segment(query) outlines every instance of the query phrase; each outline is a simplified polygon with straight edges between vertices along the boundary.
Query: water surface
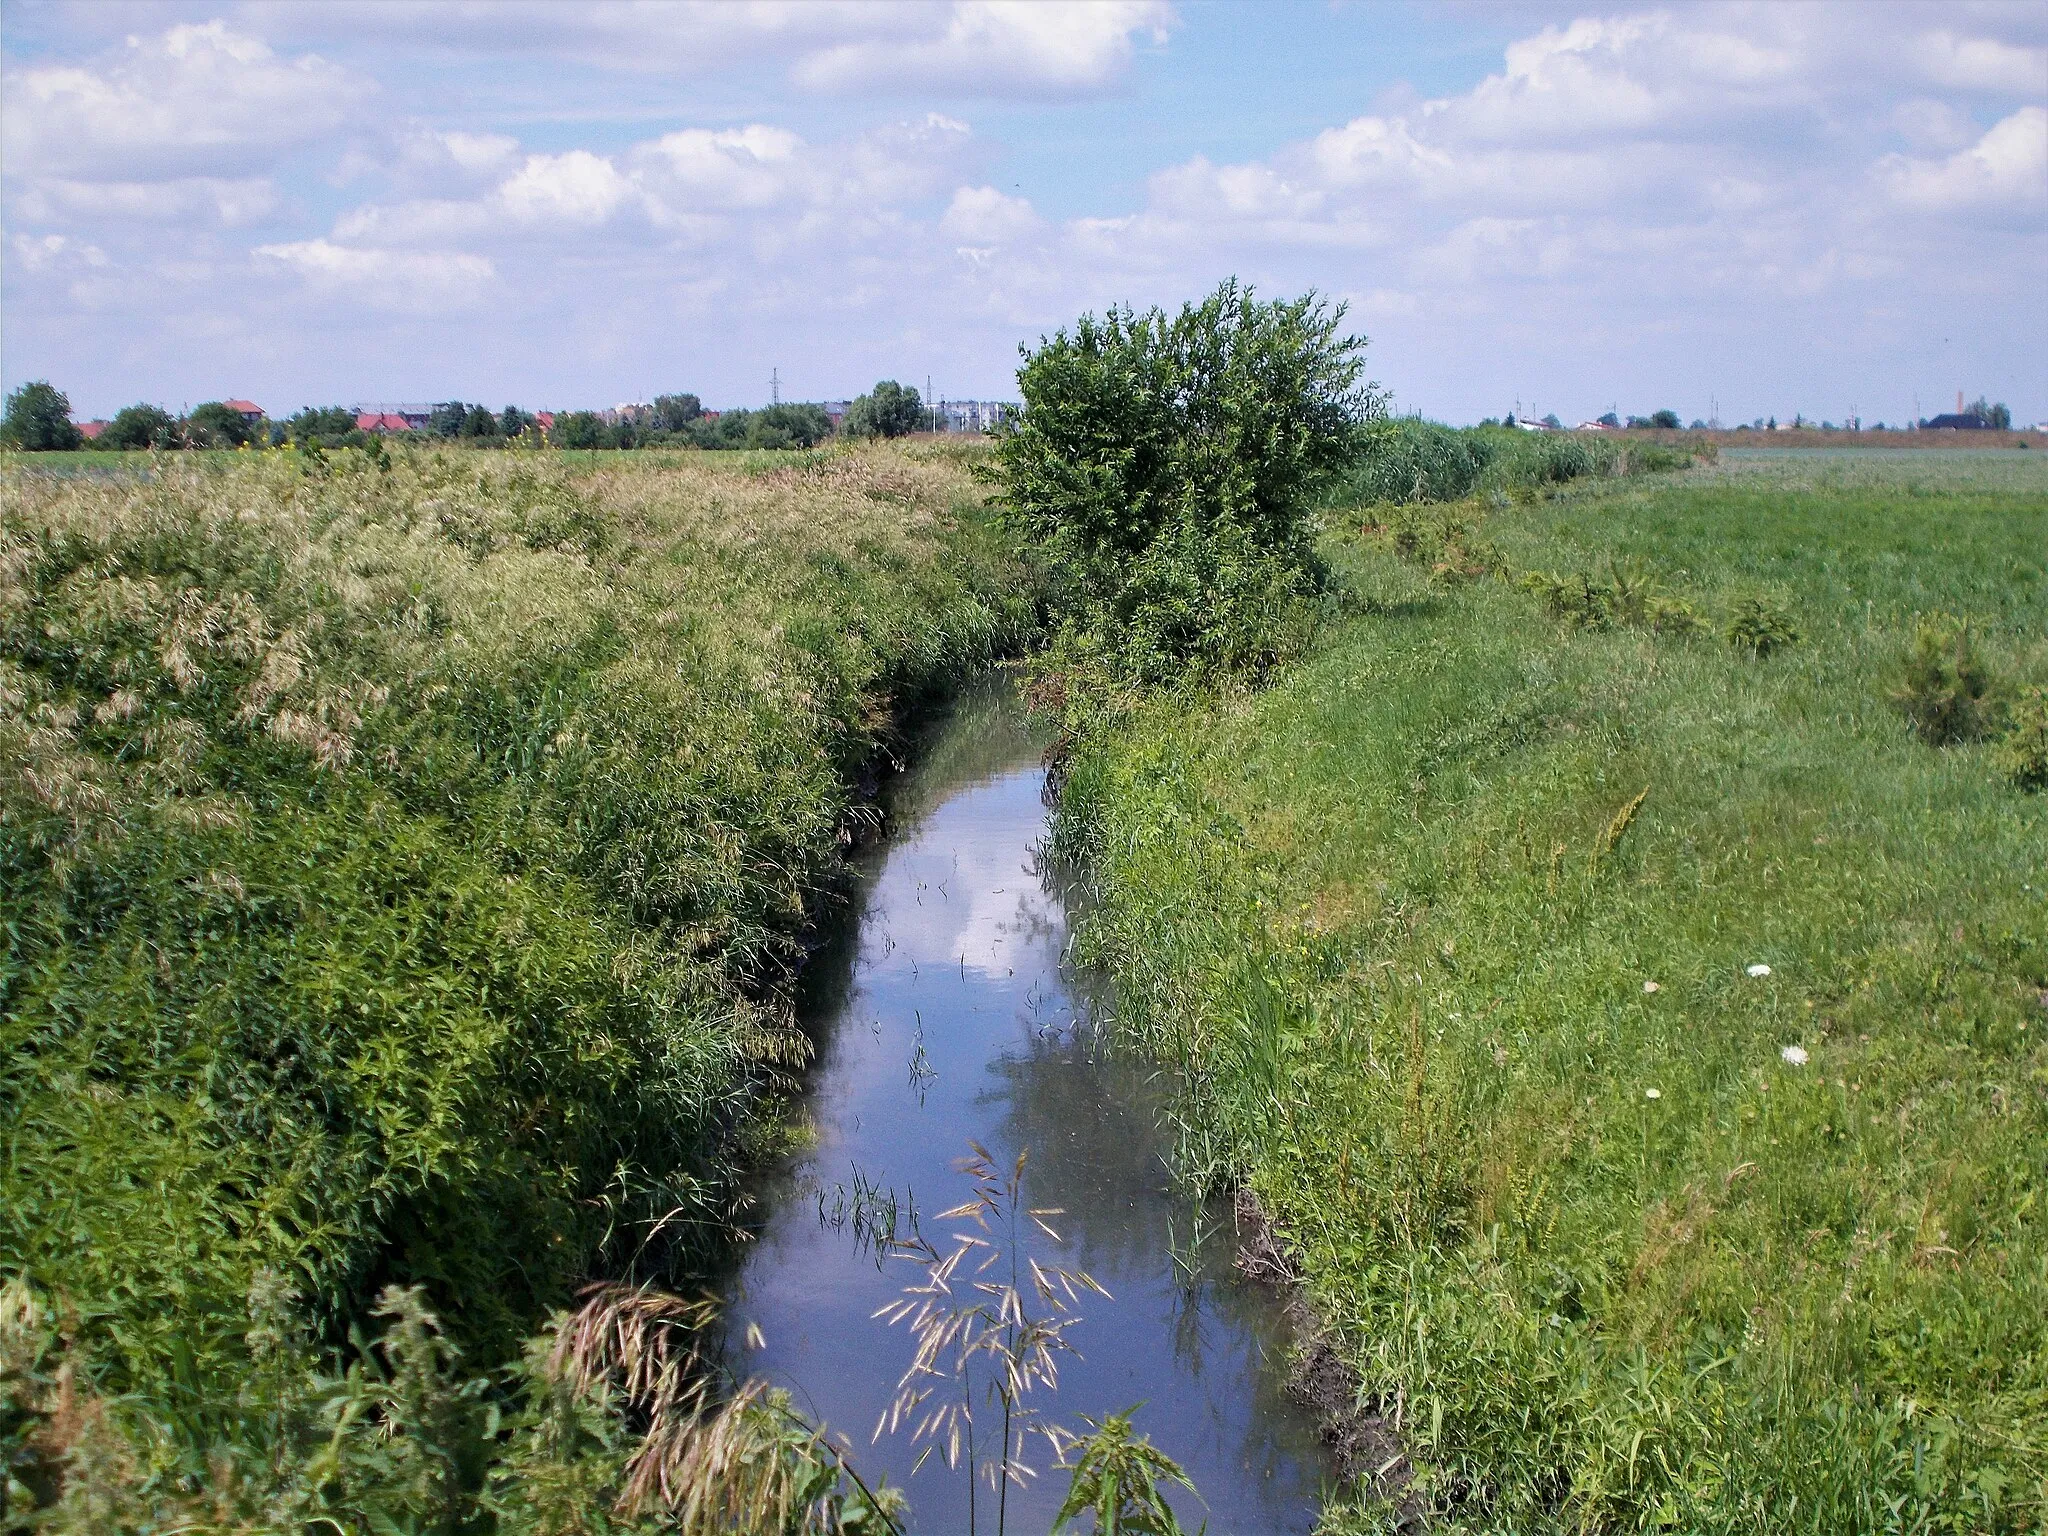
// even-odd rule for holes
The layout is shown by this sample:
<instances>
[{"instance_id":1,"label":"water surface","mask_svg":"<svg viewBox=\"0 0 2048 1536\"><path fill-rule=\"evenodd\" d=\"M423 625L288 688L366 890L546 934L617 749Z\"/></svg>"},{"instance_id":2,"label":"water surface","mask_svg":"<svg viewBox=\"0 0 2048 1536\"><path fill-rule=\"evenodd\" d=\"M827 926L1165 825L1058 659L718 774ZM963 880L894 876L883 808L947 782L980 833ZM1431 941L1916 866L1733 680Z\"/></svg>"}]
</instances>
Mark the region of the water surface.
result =
<instances>
[{"instance_id":1,"label":"water surface","mask_svg":"<svg viewBox=\"0 0 2048 1536\"><path fill-rule=\"evenodd\" d=\"M1031 1235L1032 1255L1092 1274L1113 1298L1085 1297L1055 1393L1033 1399L1068 1425L1143 1403L1135 1425L1187 1469L1200 1492L1173 1501L1190 1530L1206 1518L1211 1533L1310 1531L1328 1467L1312 1421L1284 1392L1286 1331L1272 1297L1232 1272L1227 1231L1193 1243L1193 1211L1169 1178L1153 1111L1156 1089L1141 1070L1091 1049L1086 997L1064 962L1067 922L1056 884L1041 877L1035 850L1044 830L1040 753L1004 693L975 696L938 732L892 800L892 835L869 856L855 928L840 950L815 959L812 1010L819 1050L805 1110L815 1127L815 1147L769 1182L765 1228L744 1264L733 1308L735 1367L786 1387L815 1419L851 1437L861 1472L908 1489L914 1531L966 1532L967 1478L931 1455L920 1469L909 1431L869 1442L912 1352L911 1338L871 1317L921 1272L877 1249L863 1217L895 1207L900 1232L916 1224L943 1252L951 1225L933 1217L969 1194L956 1164L977 1141L1004 1165L1027 1148L1026 1203L1065 1210L1051 1221L1062 1241ZM1044 1533L1068 1481L1036 1441L1029 1456L1041 1477L1010 1494L1009 1531ZM994 1531L986 1483L980 1492L980 1530Z\"/></svg>"}]
</instances>

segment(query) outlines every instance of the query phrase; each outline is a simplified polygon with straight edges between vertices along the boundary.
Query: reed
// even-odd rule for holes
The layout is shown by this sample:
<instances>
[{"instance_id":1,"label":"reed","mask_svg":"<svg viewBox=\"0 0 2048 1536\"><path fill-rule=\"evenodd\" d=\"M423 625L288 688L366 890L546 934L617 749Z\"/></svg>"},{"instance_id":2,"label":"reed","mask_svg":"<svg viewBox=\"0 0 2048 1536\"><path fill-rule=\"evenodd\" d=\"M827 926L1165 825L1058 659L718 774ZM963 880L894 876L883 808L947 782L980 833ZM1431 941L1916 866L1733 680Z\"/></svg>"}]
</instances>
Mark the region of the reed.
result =
<instances>
[{"instance_id":1,"label":"reed","mask_svg":"<svg viewBox=\"0 0 2048 1536\"><path fill-rule=\"evenodd\" d=\"M976 1486L985 1477L997 1503L995 1531L1006 1531L1008 1491L1038 1475L1027 1456L1031 1439L1041 1438L1057 1460L1076 1438L1048 1414L1037 1394L1057 1391L1059 1356L1071 1351L1066 1330L1082 1321L1076 1308L1085 1293L1108 1299L1108 1292L1084 1272L1041 1262L1023 1250L1028 1226L1057 1244L1059 1236L1047 1219L1064 1213L1055 1208L1031 1208L1023 1202L1024 1151L1005 1170L977 1143L957 1166L973 1186L969 1198L932 1219L957 1223L947 1251L920 1235L897 1246L896 1255L919 1269L900 1296L873 1314L889 1326L905 1326L915 1347L892 1400L878 1420L872 1438L908 1429L913 1443L941 1452L949 1469L965 1466L970 1480L970 1532L980 1528ZM976 1418L977 1400L995 1422L984 1424Z\"/></svg>"}]
</instances>

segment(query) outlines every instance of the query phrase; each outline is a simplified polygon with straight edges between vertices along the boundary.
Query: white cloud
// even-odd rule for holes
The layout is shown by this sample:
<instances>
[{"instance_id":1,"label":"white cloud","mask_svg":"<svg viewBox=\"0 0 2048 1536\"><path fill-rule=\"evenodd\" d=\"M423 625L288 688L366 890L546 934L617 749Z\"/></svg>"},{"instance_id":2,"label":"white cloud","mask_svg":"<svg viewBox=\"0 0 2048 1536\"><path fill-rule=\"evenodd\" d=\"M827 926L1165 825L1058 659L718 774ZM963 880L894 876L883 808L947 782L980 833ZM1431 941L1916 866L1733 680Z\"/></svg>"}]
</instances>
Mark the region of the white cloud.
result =
<instances>
[{"instance_id":1,"label":"white cloud","mask_svg":"<svg viewBox=\"0 0 2048 1536\"><path fill-rule=\"evenodd\" d=\"M437 311L450 306L481 304L497 271L490 258L466 252L403 250L342 246L326 239L260 245L253 254L297 272L322 289L344 293L349 299L374 308L407 311Z\"/></svg>"},{"instance_id":2,"label":"white cloud","mask_svg":"<svg viewBox=\"0 0 2048 1536\"><path fill-rule=\"evenodd\" d=\"M732 130L683 129L637 147L632 157L644 181L676 212L718 212L772 207L790 197L799 187L804 171L804 141L784 128L755 124Z\"/></svg>"},{"instance_id":3,"label":"white cloud","mask_svg":"<svg viewBox=\"0 0 2048 1536\"><path fill-rule=\"evenodd\" d=\"M1925 97L1917 97L1897 105L1891 114L1891 124L1912 149L1923 152L1949 152L1968 144L1978 136L1978 129L1968 114L1949 103Z\"/></svg>"},{"instance_id":4,"label":"white cloud","mask_svg":"<svg viewBox=\"0 0 2048 1536\"><path fill-rule=\"evenodd\" d=\"M40 272L55 267L79 265L94 268L106 267L109 263L106 254L97 246L75 242L56 234L32 236L18 234L11 237L9 244L20 267L30 272Z\"/></svg>"},{"instance_id":5,"label":"white cloud","mask_svg":"<svg viewBox=\"0 0 2048 1536\"><path fill-rule=\"evenodd\" d=\"M959 162L971 136L966 124L937 114L894 124L837 144L811 145L787 129L761 123L725 130L685 129L633 145L611 157L579 149L551 155L526 155L509 174L471 196L364 203L338 217L332 238L348 246L470 245L496 238L573 241L603 229L607 239L676 240L694 248L726 238L778 241L845 234L899 217L902 206L933 196Z\"/></svg>"},{"instance_id":6,"label":"white cloud","mask_svg":"<svg viewBox=\"0 0 2048 1536\"><path fill-rule=\"evenodd\" d=\"M2037 95L2048 82L2048 48L2018 46L1992 37L1960 37L1948 30L1938 30L1921 36L1910 45L1911 55L1923 66L1926 78L1940 85L1969 90L2012 95Z\"/></svg>"},{"instance_id":7,"label":"white cloud","mask_svg":"<svg viewBox=\"0 0 2048 1536\"><path fill-rule=\"evenodd\" d=\"M174 27L155 40L132 39L119 56L96 67L48 65L10 72L0 114L11 172L20 175L120 182L179 176L237 177L271 168L282 151L313 143L334 132L372 87L352 74L313 55L280 58L265 44L215 22Z\"/></svg>"},{"instance_id":8,"label":"white cloud","mask_svg":"<svg viewBox=\"0 0 2048 1536\"><path fill-rule=\"evenodd\" d=\"M1139 33L1163 42L1172 18L1165 0L957 0L937 35L849 41L801 57L792 73L800 82L829 89L912 86L993 95L1079 94L1102 90L1124 71Z\"/></svg>"},{"instance_id":9,"label":"white cloud","mask_svg":"<svg viewBox=\"0 0 2048 1536\"><path fill-rule=\"evenodd\" d=\"M518 153L518 140L508 135L488 133L445 132L433 136L444 149L449 159L464 171L474 174L486 174L503 169Z\"/></svg>"},{"instance_id":10,"label":"white cloud","mask_svg":"<svg viewBox=\"0 0 2048 1536\"><path fill-rule=\"evenodd\" d=\"M607 159L579 149L560 155L530 155L521 169L498 189L498 199L513 219L526 224L559 223L587 226L603 224L624 207L638 199L635 187Z\"/></svg>"},{"instance_id":11,"label":"white cloud","mask_svg":"<svg viewBox=\"0 0 2048 1536\"><path fill-rule=\"evenodd\" d=\"M753 62L784 66L793 82L812 91L1016 97L1071 97L1110 89L1125 72L1140 37L1162 42L1175 21L1167 0L911 0L907 3L799 3L795 0L588 0L570 7L549 0L417 0L377 11L379 33L414 50L462 60L523 54L629 72L701 77ZM360 12L346 7L294 5L253 12L250 19L274 37L340 42L361 27Z\"/></svg>"},{"instance_id":12,"label":"white cloud","mask_svg":"<svg viewBox=\"0 0 2048 1536\"><path fill-rule=\"evenodd\" d=\"M14 210L18 218L33 223L172 223L213 222L233 226L258 222L278 206L277 187L267 178L236 179L191 177L157 181L81 181L58 179L34 182L15 201Z\"/></svg>"},{"instance_id":13,"label":"white cloud","mask_svg":"<svg viewBox=\"0 0 2048 1536\"><path fill-rule=\"evenodd\" d=\"M1880 164L1879 172L1896 201L1917 209L1941 211L1976 209L2016 212L2048 205L2048 109L2027 106L1988 130L1974 146L1938 161L1890 155Z\"/></svg>"},{"instance_id":14,"label":"white cloud","mask_svg":"<svg viewBox=\"0 0 2048 1536\"><path fill-rule=\"evenodd\" d=\"M972 187L958 187L940 223L940 231L949 238L983 247L996 247L1033 237L1044 228L1044 223L1027 199L1012 197L990 186Z\"/></svg>"}]
</instances>

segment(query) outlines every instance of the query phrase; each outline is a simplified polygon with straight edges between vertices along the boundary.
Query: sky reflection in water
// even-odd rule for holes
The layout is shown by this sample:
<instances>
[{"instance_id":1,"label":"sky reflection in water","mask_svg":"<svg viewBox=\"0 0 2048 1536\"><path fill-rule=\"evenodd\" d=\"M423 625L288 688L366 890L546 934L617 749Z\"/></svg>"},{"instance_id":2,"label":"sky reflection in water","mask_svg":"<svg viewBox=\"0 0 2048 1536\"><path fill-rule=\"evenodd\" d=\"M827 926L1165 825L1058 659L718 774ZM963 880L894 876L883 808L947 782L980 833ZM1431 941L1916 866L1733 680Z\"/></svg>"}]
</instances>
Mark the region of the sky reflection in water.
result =
<instances>
[{"instance_id":1,"label":"sky reflection in water","mask_svg":"<svg viewBox=\"0 0 2048 1536\"><path fill-rule=\"evenodd\" d=\"M909 1335L870 1316L920 1272L904 1260L883 1260L846 1224L821 1219L862 1183L893 1191L943 1253L947 1227L928 1219L969 1193L955 1162L978 1140L1004 1165L1028 1148L1027 1203L1064 1208L1059 1246L1038 1235L1026 1247L1040 1259L1089 1271L1115 1298L1087 1297L1046 1410L1069 1424L1145 1402L1136 1426L1186 1467L1202 1494L1174 1500L1185 1522L1217 1533L1309 1531L1327 1467L1310 1418L1284 1395L1284 1330L1271 1299L1230 1272L1227 1234L1194 1250L1191 1274L1175 1266L1172 1243L1187 1245L1193 1210L1170 1186L1145 1074L1127 1064L1095 1060L1085 1045L1085 1008L1062 969L1065 914L1036 872L1035 845L1044 827L1038 752L1002 698L972 701L942 730L895 798L895 834L871 861L857 933L846 950L817 957L819 1059L811 1083L817 1147L768 1186L766 1230L744 1264L732 1338L756 1323L766 1344L732 1363L787 1388L812 1416L851 1437L862 1474L909 1488L916 1531L966 1531L966 1480L933 1455L918 1473L908 1431L868 1442L912 1350ZM1032 1446L1040 1479L1010 1496L1010 1531L1044 1532L1066 1485L1039 1441Z\"/></svg>"}]
</instances>

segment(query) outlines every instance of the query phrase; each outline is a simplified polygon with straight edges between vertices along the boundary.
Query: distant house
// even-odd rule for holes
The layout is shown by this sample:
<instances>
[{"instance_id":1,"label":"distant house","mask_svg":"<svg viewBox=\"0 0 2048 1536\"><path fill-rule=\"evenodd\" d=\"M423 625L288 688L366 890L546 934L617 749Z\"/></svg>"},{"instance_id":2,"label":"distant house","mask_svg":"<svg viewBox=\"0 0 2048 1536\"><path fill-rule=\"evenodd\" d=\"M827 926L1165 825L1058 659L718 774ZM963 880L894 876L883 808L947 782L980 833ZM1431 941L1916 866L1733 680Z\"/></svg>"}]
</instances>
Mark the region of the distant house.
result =
<instances>
[{"instance_id":1,"label":"distant house","mask_svg":"<svg viewBox=\"0 0 2048 1536\"><path fill-rule=\"evenodd\" d=\"M1922 430L1992 430L1990 423L1973 413L1943 413L1920 423Z\"/></svg>"},{"instance_id":2,"label":"distant house","mask_svg":"<svg viewBox=\"0 0 2048 1536\"><path fill-rule=\"evenodd\" d=\"M238 413L246 423L252 426L265 419L266 414L261 407L250 401L242 399L231 399L223 402L226 409Z\"/></svg>"},{"instance_id":3,"label":"distant house","mask_svg":"<svg viewBox=\"0 0 2048 1536\"><path fill-rule=\"evenodd\" d=\"M356 429L368 433L394 433L414 430L411 422L403 415L393 412L359 412L355 419Z\"/></svg>"},{"instance_id":4,"label":"distant house","mask_svg":"<svg viewBox=\"0 0 2048 1536\"><path fill-rule=\"evenodd\" d=\"M88 421L77 423L78 429L85 440L89 441L97 440L110 424L107 420L96 419Z\"/></svg>"},{"instance_id":5,"label":"distant house","mask_svg":"<svg viewBox=\"0 0 2048 1536\"><path fill-rule=\"evenodd\" d=\"M556 414L550 411L540 411L533 414L533 420L544 433L552 430L556 420Z\"/></svg>"}]
</instances>

